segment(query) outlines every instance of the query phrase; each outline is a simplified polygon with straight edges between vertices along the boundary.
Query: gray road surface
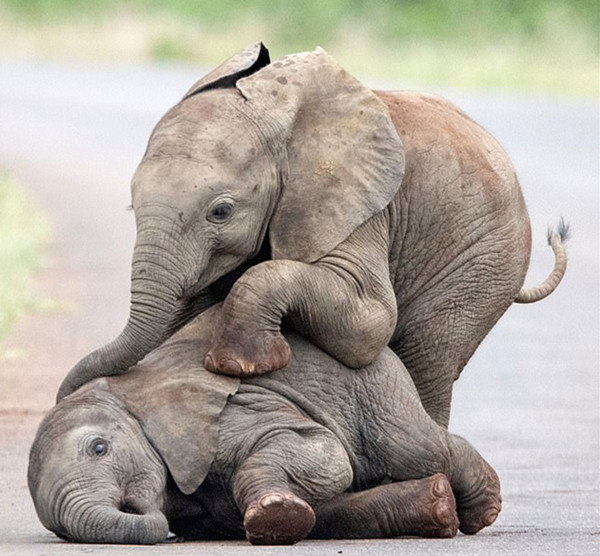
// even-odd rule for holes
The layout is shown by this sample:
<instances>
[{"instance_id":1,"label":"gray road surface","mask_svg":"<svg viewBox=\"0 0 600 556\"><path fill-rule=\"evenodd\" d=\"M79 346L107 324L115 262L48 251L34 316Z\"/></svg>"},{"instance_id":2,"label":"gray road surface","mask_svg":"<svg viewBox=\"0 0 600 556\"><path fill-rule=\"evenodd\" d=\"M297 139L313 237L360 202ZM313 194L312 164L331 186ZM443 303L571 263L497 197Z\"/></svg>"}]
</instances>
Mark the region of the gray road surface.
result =
<instances>
[{"instance_id":1,"label":"gray road surface","mask_svg":"<svg viewBox=\"0 0 600 556\"><path fill-rule=\"evenodd\" d=\"M292 547L254 548L244 543L200 543L164 545L149 548L71 545L60 541L40 526L28 496L25 479L28 449L43 412L51 407L60 379L81 356L116 335L125 321L128 304L128 269L134 234L133 214L125 210L129 202L128 183L154 123L203 72L190 67L73 65L0 61L0 166L11 169L53 218L54 232L43 269L35 283L40 296L59 302L61 311L27 316L15 327L0 356L0 554L252 554L350 555L427 554L579 555L598 554L600 542L599 469L598 182L598 108L595 102L518 95L445 93L498 137L511 155L520 176L532 219L534 246L528 284L539 283L551 268L553 258L544 238L546 227L563 215L574 227L567 277L555 294L537 305L512 307L479 349L455 389L451 430L467 437L497 469L502 481L505 508L495 525L474 537L460 535L451 540L311 541Z\"/></svg>"}]
</instances>

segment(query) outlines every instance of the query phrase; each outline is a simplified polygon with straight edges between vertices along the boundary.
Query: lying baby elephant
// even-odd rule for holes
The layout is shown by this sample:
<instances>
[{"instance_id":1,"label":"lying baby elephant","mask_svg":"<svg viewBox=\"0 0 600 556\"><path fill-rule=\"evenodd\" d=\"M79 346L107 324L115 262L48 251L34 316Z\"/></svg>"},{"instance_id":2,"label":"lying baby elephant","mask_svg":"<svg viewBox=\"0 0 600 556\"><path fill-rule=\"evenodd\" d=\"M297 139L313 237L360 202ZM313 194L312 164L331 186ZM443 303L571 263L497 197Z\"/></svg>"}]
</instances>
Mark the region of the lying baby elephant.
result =
<instances>
[{"instance_id":1,"label":"lying baby elephant","mask_svg":"<svg viewBox=\"0 0 600 556\"><path fill-rule=\"evenodd\" d=\"M493 523L502 507L497 474L465 440L448 433L426 414L407 371L393 352L387 348L375 362L356 374L300 336L286 335L294 350L290 369L248 379L214 375L200 366L218 308L204 313L125 375L93 380L60 402L42 422L30 453L28 482L38 515L43 525L64 539L83 542L155 543L165 539L169 530L187 539L248 538L254 544L288 544L310 536L325 538L393 537L405 534L449 538L459 530L470 535Z\"/></svg>"}]
</instances>

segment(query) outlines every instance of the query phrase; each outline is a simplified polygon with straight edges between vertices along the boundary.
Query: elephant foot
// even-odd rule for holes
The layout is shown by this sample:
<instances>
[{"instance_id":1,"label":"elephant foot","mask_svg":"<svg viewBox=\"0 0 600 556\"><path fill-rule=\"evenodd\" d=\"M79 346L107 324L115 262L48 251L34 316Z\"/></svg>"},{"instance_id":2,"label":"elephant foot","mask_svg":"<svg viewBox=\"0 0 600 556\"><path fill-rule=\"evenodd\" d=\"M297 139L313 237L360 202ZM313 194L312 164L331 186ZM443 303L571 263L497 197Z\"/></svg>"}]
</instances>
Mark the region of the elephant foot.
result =
<instances>
[{"instance_id":1,"label":"elephant foot","mask_svg":"<svg viewBox=\"0 0 600 556\"><path fill-rule=\"evenodd\" d=\"M248 540L255 545L266 545L270 544L285 545L294 544L305 538L311 531L315 523L315 515L310 505L290 492L272 492L264 495L256 502L250 504L244 513L244 526Z\"/></svg>"},{"instance_id":2,"label":"elephant foot","mask_svg":"<svg viewBox=\"0 0 600 556\"><path fill-rule=\"evenodd\" d=\"M463 500L458 499L458 515L460 523L459 528L462 533L471 535L476 533L485 527L492 525L496 520L501 510L502 504L502 498L500 492L500 481L495 471L486 463L485 472L483 482L483 488L474 496L465 497Z\"/></svg>"},{"instance_id":3,"label":"elephant foot","mask_svg":"<svg viewBox=\"0 0 600 556\"><path fill-rule=\"evenodd\" d=\"M250 335L241 330L218 335L218 339L209 350L205 357L204 365L207 370L214 373L240 377L256 376L281 369L289 363L291 352L289 345L280 332L263 332Z\"/></svg>"},{"instance_id":4,"label":"elephant foot","mask_svg":"<svg viewBox=\"0 0 600 556\"><path fill-rule=\"evenodd\" d=\"M450 484L447 478L444 474L439 473L426 479L430 484L423 506L426 518L423 522L417 533L421 536L432 538L451 538L456 536L458 530L459 522L457 515L455 498Z\"/></svg>"}]
</instances>

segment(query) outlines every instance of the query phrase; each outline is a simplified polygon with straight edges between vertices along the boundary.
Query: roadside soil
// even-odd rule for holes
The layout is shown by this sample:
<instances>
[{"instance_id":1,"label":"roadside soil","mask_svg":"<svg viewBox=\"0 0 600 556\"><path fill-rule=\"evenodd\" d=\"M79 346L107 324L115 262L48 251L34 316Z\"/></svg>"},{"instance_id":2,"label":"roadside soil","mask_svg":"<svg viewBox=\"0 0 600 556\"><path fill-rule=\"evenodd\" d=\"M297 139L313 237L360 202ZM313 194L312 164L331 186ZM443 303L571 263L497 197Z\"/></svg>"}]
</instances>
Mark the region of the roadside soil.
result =
<instances>
[{"instance_id":1,"label":"roadside soil","mask_svg":"<svg viewBox=\"0 0 600 556\"><path fill-rule=\"evenodd\" d=\"M0 489L4 494L3 507L10 510L2 519L3 541L30 534L33 530L48 541L57 539L38 522L26 485L28 453L38 425L46 412L53 406L57 390L63 377L78 359L116 334L124 321L128 306L128 261L133 232L133 217L121 219L123 242L113 247L110 256L102 260L90 255L85 246L97 244L94 227L86 224L86 218L69 219L75 182L47 167L17 167L16 173L19 180L36 193L43 210L48 212L53 222L53 232L43 255L41 268L33 278L32 290L37 299L50 301L50 310L26 314L12 329L0 348Z\"/></svg>"}]
</instances>

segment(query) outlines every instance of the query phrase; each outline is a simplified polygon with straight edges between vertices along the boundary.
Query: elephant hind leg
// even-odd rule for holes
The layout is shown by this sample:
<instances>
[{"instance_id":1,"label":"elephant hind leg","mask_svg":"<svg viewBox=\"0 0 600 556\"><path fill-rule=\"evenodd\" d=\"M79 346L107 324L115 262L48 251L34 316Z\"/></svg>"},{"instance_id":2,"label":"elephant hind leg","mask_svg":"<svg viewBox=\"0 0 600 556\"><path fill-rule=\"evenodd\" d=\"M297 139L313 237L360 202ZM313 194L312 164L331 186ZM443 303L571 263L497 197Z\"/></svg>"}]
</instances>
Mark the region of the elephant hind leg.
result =
<instances>
[{"instance_id":1,"label":"elephant hind leg","mask_svg":"<svg viewBox=\"0 0 600 556\"><path fill-rule=\"evenodd\" d=\"M455 501L451 487L445 475L439 473L423 479L386 484L360 492L342 494L317 506L316 510L317 520L316 525L311 534L312 538L387 538L407 535L434 538L450 538L456 535L458 528L458 521Z\"/></svg>"},{"instance_id":2,"label":"elephant hind leg","mask_svg":"<svg viewBox=\"0 0 600 556\"><path fill-rule=\"evenodd\" d=\"M449 444L452 457L452 465L448 473L456 499L461 532L468 534L474 534L493 523L497 518L502 508L502 498L500 492L500 481L495 471L467 441L458 435L449 435Z\"/></svg>"},{"instance_id":3,"label":"elephant hind leg","mask_svg":"<svg viewBox=\"0 0 600 556\"><path fill-rule=\"evenodd\" d=\"M515 294L513 290L519 286L517 280L496 286L490 276L483 287L457 287L446 279L404 306L399 299L399 316L394 335L389 345L402 361L411 375L425 410L437 423L447 429L449 421L453 386L465 366L483 339L510 305ZM453 280L469 285L469 273L465 276L454 276Z\"/></svg>"}]
</instances>

